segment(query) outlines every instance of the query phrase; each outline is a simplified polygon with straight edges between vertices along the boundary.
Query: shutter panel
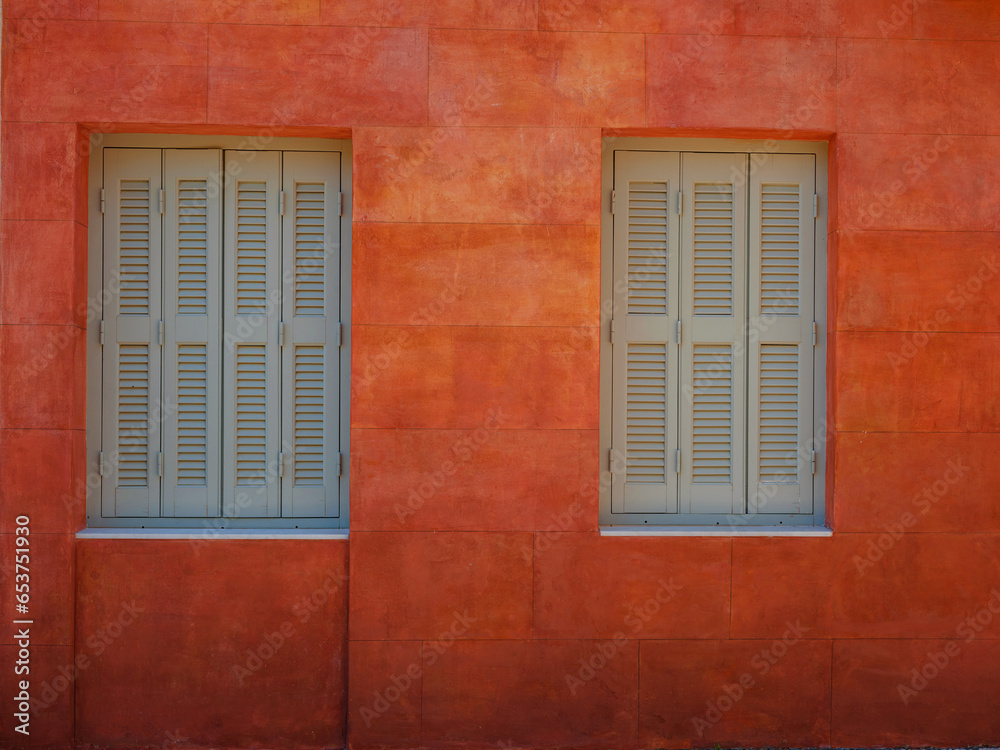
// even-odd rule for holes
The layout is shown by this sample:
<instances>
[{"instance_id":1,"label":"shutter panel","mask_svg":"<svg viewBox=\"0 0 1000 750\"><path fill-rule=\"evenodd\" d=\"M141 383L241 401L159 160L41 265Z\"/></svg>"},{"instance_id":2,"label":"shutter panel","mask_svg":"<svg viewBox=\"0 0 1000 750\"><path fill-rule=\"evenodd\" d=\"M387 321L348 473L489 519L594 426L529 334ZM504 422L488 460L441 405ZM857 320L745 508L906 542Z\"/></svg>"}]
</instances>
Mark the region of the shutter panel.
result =
<instances>
[{"instance_id":1,"label":"shutter panel","mask_svg":"<svg viewBox=\"0 0 1000 750\"><path fill-rule=\"evenodd\" d=\"M743 329L746 309L746 199L745 178L748 157L741 154L683 154L682 159L682 186L685 206L681 222L681 257L684 297L682 308L683 336L680 348L681 416L681 513L744 513L745 473L744 469L746 360Z\"/></svg>"},{"instance_id":2,"label":"shutter panel","mask_svg":"<svg viewBox=\"0 0 1000 750\"><path fill-rule=\"evenodd\" d=\"M106 470L102 485L102 515L106 517L156 517L160 511L160 483L158 467L160 448L160 348L157 335L162 314L160 293L161 226L158 202L161 182L161 152L157 149L108 149L104 151L104 180L106 203L104 222L104 290L110 298L104 307L105 341L102 354L104 370L102 444Z\"/></svg>"},{"instance_id":3,"label":"shutter panel","mask_svg":"<svg viewBox=\"0 0 1000 750\"><path fill-rule=\"evenodd\" d=\"M279 515L278 459L279 453L279 369L278 330L280 318L280 153L225 151L226 186L224 212L225 230L224 249L225 289L223 367L223 516L228 517L273 517Z\"/></svg>"},{"instance_id":4,"label":"shutter panel","mask_svg":"<svg viewBox=\"0 0 1000 750\"><path fill-rule=\"evenodd\" d=\"M750 318L759 335L750 339L748 482L750 490L749 511L760 513L813 513L813 487L809 454L803 453L812 435L813 352L812 339L815 238L811 199L815 191L815 156L800 154L773 154L763 159L750 179Z\"/></svg>"},{"instance_id":5,"label":"shutter panel","mask_svg":"<svg viewBox=\"0 0 1000 750\"><path fill-rule=\"evenodd\" d=\"M677 511L677 480L674 464L677 435L677 369L675 327L678 313L677 188L679 173L678 153L620 152L615 154L615 201L613 263L614 324L612 388L613 392L612 449L618 464L618 457L625 456L624 469L613 473L612 511L619 513L665 513Z\"/></svg>"},{"instance_id":6,"label":"shutter panel","mask_svg":"<svg viewBox=\"0 0 1000 750\"><path fill-rule=\"evenodd\" d=\"M163 515L170 517L217 517L220 511L219 492L221 485L221 289L221 150L166 150L164 154L164 302L165 340L163 353L164 401L170 407L165 414L163 429L164 450Z\"/></svg>"},{"instance_id":7,"label":"shutter panel","mask_svg":"<svg viewBox=\"0 0 1000 750\"><path fill-rule=\"evenodd\" d=\"M283 268L283 317L285 333L282 355L282 445L287 457L281 481L283 517L327 517L339 515L339 354L338 350L340 235L339 227L340 155L335 153L284 152L283 157L283 187L287 206L282 222Z\"/></svg>"}]
</instances>

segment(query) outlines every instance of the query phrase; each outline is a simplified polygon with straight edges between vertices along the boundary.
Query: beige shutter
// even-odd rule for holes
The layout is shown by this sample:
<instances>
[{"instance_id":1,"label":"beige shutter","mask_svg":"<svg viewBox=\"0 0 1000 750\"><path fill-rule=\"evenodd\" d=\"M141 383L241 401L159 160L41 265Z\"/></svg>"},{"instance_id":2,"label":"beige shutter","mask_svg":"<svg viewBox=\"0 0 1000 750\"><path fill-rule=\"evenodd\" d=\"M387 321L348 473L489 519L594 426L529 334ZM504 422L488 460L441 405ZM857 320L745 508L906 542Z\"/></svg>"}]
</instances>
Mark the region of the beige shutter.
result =
<instances>
[{"instance_id":1,"label":"beige shutter","mask_svg":"<svg viewBox=\"0 0 1000 750\"><path fill-rule=\"evenodd\" d=\"M221 218L222 156L219 150L165 150L164 155L164 249L163 288L165 335L163 362L165 411L163 429L164 450L163 517L217 517L220 512L221 465L222 349L221 324Z\"/></svg>"},{"instance_id":2,"label":"beige shutter","mask_svg":"<svg viewBox=\"0 0 1000 750\"><path fill-rule=\"evenodd\" d=\"M283 517L323 517L339 515L339 286L340 236L339 232L340 154L333 153L284 152L282 176L286 207L282 222L283 267L282 436L284 459L281 484Z\"/></svg>"},{"instance_id":3,"label":"beige shutter","mask_svg":"<svg viewBox=\"0 0 1000 750\"><path fill-rule=\"evenodd\" d=\"M106 517L154 517L160 514L160 484L159 471L161 406L159 325L162 318L160 290L161 240L159 193L161 182L161 152L157 149L109 149L104 149L104 291L109 298L104 307L103 388L103 410L102 443L104 474L102 485L102 515Z\"/></svg>"},{"instance_id":4,"label":"beige shutter","mask_svg":"<svg viewBox=\"0 0 1000 750\"><path fill-rule=\"evenodd\" d=\"M224 278L223 417L223 515L227 517L273 517L279 515L279 352L278 347L281 284L280 239L280 152L225 151L226 180L224 214Z\"/></svg>"},{"instance_id":5,"label":"beige shutter","mask_svg":"<svg viewBox=\"0 0 1000 750\"><path fill-rule=\"evenodd\" d=\"M681 163L681 183L684 203L681 224L681 271L683 279L682 342L680 347L681 419L681 513L744 513L745 480L744 469L746 358L743 330L746 312L746 203L745 172L748 158L741 154L684 154Z\"/></svg>"},{"instance_id":6,"label":"beige shutter","mask_svg":"<svg viewBox=\"0 0 1000 750\"><path fill-rule=\"evenodd\" d=\"M613 278L613 410L612 443L613 460L612 511L619 513L668 513L677 511L677 477L674 466L677 434L677 349L675 331L678 312L677 191L680 158L677 153L627 152L615 153L615 168Z\"/></svg>"},{"instance_id":7,"label":"beige shutter","mask_svg":"<svg viewBox=\"0 0 1000 750\"><path fill-rule=\"evenodd\" d=\"M775 154L760 158L750 182L750 300L751 330L749 366L749 431L748 460L750 513L813 513L810 443L812 432L813 353L815 222L812 202L815 191L815 156L796 154Z\"/></svg>"}]
</instances>

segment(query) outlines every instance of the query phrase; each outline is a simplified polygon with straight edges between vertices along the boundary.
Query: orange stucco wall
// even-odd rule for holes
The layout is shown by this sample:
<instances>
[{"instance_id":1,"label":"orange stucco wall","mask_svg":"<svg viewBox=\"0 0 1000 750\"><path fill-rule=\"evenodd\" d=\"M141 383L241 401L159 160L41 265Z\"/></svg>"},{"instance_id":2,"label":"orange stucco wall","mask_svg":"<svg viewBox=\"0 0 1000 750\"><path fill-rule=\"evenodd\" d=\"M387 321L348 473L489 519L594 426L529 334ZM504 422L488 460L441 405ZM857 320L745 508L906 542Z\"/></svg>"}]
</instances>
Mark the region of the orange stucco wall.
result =
<instances>
[{"instance_id":1,"label":"orange stucco wall","mask_svg":"<svg viewBox=\"0 0 1000 750\"><path fill-rule=\"evenodd\" d=\"M351 747L658 747L780 745L974 744L1000 742L1000 218L1000 3L981 0L7 0L3 6L2 245L0 252L0 613L0 724L4 745ZM84 522L87 138L108 131L350 136L354 159L351 538L337 541L76 541ZM830 140L827 519L832 539L602 538L597 532L601 138L615 133ZM12 730L15 645L12 603L14 518L23 512L33 519L32 691L41 702L27 742Z\"/></svg>"}]
</instances>

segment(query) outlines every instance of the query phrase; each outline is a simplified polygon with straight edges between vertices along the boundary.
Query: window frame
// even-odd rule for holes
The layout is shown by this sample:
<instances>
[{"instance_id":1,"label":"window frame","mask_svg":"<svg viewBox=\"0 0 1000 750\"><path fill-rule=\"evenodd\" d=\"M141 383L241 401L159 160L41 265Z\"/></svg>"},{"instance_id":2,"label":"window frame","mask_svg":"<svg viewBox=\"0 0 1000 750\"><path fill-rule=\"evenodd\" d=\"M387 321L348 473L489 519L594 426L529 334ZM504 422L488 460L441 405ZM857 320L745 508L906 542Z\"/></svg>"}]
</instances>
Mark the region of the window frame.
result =
<instances>
[{"instance_id":1,"label":"window frame","mask_svg":"<svg viewBox=\"0 0 1000 750\"><path fill-rule=\"evenodd\" d=\"M114 134L95 132L90 135L88 183L87 325L86 349L87 363L87 417L86 428L87 462L86 524L88 529L155 530L162 532L208 531L291 532L295 530L345 530L349 527L351 306L352 150L350 139L275 137L263 133L249 136L189 135L142 133ZM341 191L343 195L343 210L340 219L340 280L338 310L342 331L341 347L338 354L340 419L338 430L342 457L342 471L339 481L339 515L331 517L284 518L164 517L102 517L101 486L98 460L102 445L103 401L103 359L100 338L100 323L103 317L102 297L104 262L103 216L100 209L100 191L104 183L104 148L129 149L208 149L254 151L272 151L339 152Z\"/></svg>"},{"instance_id":2,"label":"window frame","mask_svg":"<svg viewBox=\"0 0 1000 750\"><path fill-rule=\"evenodd\" d=\"M829 177L829 143L821 141L624 137L606 137L602 144L601 186L601 280L599 470L599 524L603 533L618 535L636 533L697 535L725 533L790 533L826 535L826 449L830 432L829 408L826 387L827 378L828 286L831 275L827 252ZM615 153L620 151L749 154L752 166L754 154L803 154L815 156L815 188L819 203L815 224L814 293L814 316L817 327L817 344L814 348L813 415L816 467L813 477L813 512L800 514L754 514L612 513L612 475L610 471L613 417L611 322L614 303L613 286L614 220L611 203L615 174Z\"/></svg>"}]
</instances>

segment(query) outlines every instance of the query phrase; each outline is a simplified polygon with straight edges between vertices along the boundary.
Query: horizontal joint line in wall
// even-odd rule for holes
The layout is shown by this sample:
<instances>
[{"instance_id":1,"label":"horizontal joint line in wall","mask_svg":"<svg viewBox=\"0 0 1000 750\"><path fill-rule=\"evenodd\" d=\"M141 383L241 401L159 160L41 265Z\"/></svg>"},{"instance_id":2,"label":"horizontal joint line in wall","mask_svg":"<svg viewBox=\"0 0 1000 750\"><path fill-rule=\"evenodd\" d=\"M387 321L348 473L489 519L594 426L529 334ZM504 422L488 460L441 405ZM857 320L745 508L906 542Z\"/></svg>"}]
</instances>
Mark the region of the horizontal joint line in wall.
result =
<instances>
[{"instance_id":1,"label":"horizontal joint line in wall","mask_svg":"<svg viewBox=\"0 0 1000 750\"><path fill-rule=\"evenodd\" d=\"M839 330L829 332L828 335L837 334L896 334L929 333L924 329L837 329ZM1000 330L969 331L963 330L954 331L939 329L932 332L934 336L951 335L1000 335Z\"/></svg>"},{"instance_id":2,"label":"horizontal joint line in wall","mask_svg":"<svg viewBox=\"0 0 1000 750\"><path fill-rule=\"evenodd\" d=\"M970 435L1000 435L1000 430L994 431L985 431L979 430L975 431L955 430L864 430L856 429L852 430L840 429L834 429L833 434L889 434L908 435L931 434Z\"/></svg>"},{"instance_id":3,"label":"horizontal joint line in wall","mask_svg":"<svg viewBox=\"0 0 1000 750\"><path fill-rule=\"evenodd\" d=\"M85 332L88 327L70 323L15 323L1 322L0 326L9 327L20 326L41 328L39 327L56 328L75 328ZM578 326L582 328L586 326Z\"/></svg>"}]
</instances>

